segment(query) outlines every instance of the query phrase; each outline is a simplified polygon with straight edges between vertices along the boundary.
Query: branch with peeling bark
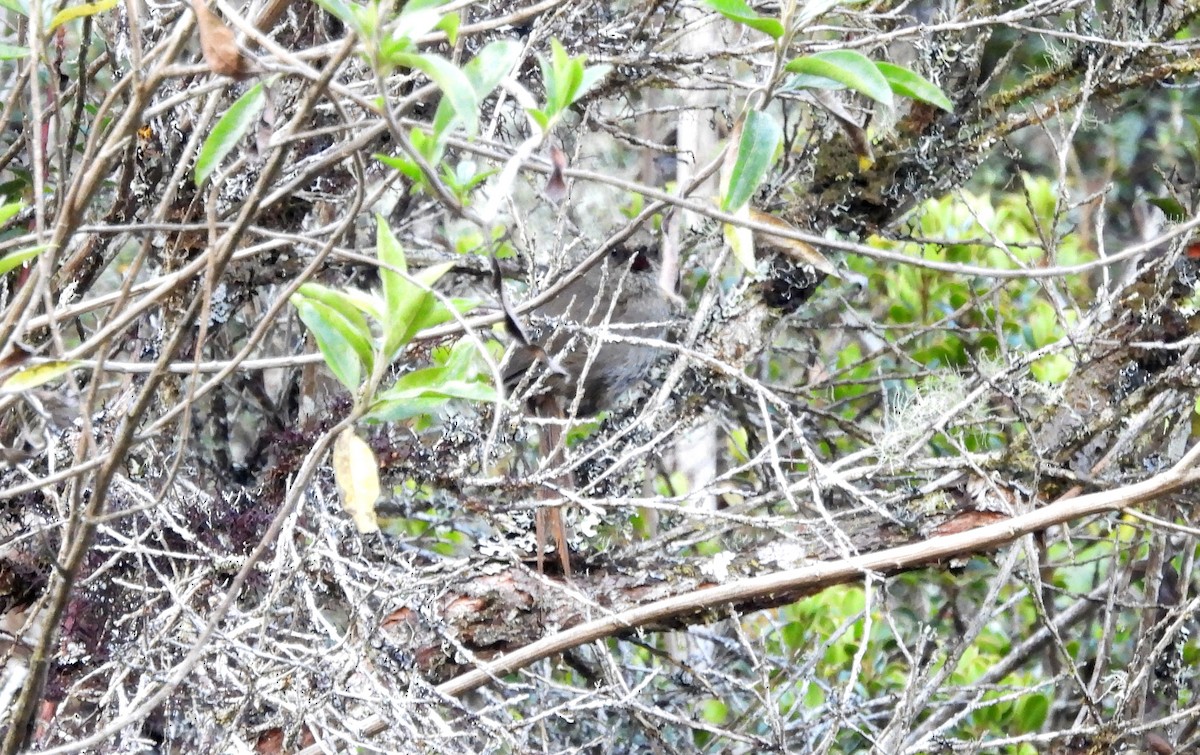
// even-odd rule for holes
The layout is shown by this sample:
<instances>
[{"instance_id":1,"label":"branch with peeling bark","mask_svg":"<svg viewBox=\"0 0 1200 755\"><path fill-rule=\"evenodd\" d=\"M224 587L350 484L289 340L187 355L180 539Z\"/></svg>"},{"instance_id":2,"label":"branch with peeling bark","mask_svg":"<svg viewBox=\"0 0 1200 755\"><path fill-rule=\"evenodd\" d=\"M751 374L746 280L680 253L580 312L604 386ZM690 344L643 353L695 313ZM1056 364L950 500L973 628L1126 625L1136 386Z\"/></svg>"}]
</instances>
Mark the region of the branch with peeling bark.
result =
<instances>
[{"instance_id":1,"label":"branch with peeling bark","mask_svg":"<svg viewBox=\"0 0 1200 755\"><path fill-rule=\"evenodd\" d=\"M1152 501L1200 483L1200 445L1195 445L1172 469L1133 485L1056 501L1050 505L984 526L855 557L828 561L715 585L630 608L602 618L582 622L484 664L436 687L443 696L460 696L537 662L604 638L705 613L754 610L789 603L834 585L856 582L869 573L893 574L950 559L986 553L1009 544L1024 536L1085 517L1117 512ZM387 725L378 717L365 722L363 734L369 736L385 731ZM324 750L318 745L304 749L300 755L316 755Z\"/></svg>"}]
</instances>

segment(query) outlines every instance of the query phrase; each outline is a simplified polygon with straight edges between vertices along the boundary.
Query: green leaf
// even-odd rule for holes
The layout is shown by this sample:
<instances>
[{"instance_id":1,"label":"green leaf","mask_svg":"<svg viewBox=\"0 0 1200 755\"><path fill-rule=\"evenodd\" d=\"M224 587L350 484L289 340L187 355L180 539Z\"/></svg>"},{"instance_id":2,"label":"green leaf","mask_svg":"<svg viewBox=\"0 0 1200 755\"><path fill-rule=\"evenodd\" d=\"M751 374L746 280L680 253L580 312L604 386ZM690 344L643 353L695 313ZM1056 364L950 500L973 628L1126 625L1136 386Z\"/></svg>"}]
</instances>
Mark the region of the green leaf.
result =
<instances>
[{"instance_id":1,"label":"green leaf","mask_svg":"<svg viewBox=\"0 0 1200 755\"><path fill-rule=\"evenodd\" d=\"M465 65L463 71L475 90L477 97L481 100L491 94L516 63L523 46L512 40L495 40L487 45L470 61Z\"/></svg>"},{"instance_id":2,"label":"green leaf","mask_svg":"<svg viewBox=\"0 0 1200 755\"><path fill-rule=\"evenodd\" d=\"M1173 197L1166 196L1162 197L1148 198L1148 202L1163 211L1169 221L1176 222L1180 222L1186 219L1188 215L1186 208L1177 200Z\"/></svg>"},{"instance_id":3,"label":"green leaf","mask_svg":"<svg viewBox=\"0 0 1200 755\"><path fill-rule=\"evenodd\" d=\"M202 185L225 157L234 149L239 141L257 121L266 101L264 87L261 82L249 89L231 105L229 109L217 122L201 148L195 167L195 182L197 186Z\"/></svg>"},{"instance_id":4,"label":"green leaf","mask_svg":"<svg viewBox=\"0 0 1200 755\"><path fill-rule=\"evenodd\" d=\"M359 36L365 36L360 26L358 17L351 7L341 0L315 0L319 7L336 18L344 24L354 29Z\"/></svg>"},{"instance_id":5,"label":"green leaf","mask_svg":"<svg viewBox=\"0 0 1200 755\"><path fill-rule=\"evenodd\" d=\"M1016 707L1015 715L1021 732L1032 732L1040 730L1046 719L1050 708L1050 702L1048 696L1041 694L1033 694L1018 700Z\"/></svg>"},{"instance_id":6,"label":"green leaf","mask_svg":"<svg viewBox=\"0 0 1200 755\"><path fill-rule=\"evenodd\" d=\"M101 13L116 7L120 0L101 0L97 2L78 5L65 8L54 15L46 31L52 31L59 26L72 20Z\"/></svg>"},{"instance_id":7,"label":"green leaf","mask_svg":"<svg viewBox=\"0 0 1200 755\"><path fill-rule=\"evenodd\" d=\"M551 117L548 113L541 110L534 109L527 112L543 132L549 131Z\"/></svg>"},{"instance_id":8,"label":"green leaf","mask_svg":"<svg viewBox=\"0 0 1200 755\"><path fill-rule=\"evenodd\" d=\"M419 166L413 161L403 157L386 155L379 153L372 155L378 160L386 165L395 169L416 183L424 180L424 176Z\"/></svg>"},{"instance_id":9,"label":"green leaf","mask_svg":"<svg viewBox=\"0 0 1200 755\"><path fill-rule=\"evenodd\" d=\"M452 319L452 314L433 293L414 286L422 292L423 296L420 307L412 310L404 336L404 343L408 342L422 330L438 325ZM431 287L447 272L454 267L453 261L425 268L413 276L420 284Z\"/></svg>"},{"instance_id":10,"label":"green leaf","mask_svg":"<svg viewBox=\"0 0 1200 755\"><path fill-rule=\"evenodd\" d=\"M10 220L23 210L25 206L23 202L14 202L0 206L0 225L6 224Z\"/></svg>"},{"instance_id":11,"label":"green leaf","mask_svg":"<svg viewBox=\"0 0 1200 755\"><path fill-rule=\"evenodd\" d=\"M543 86L546 97L546 104L545 113L548 120L557 114L559 108L555 105L559 99L558 91L560 87L558 70L552 59L542 55L538 55L539 66L543 76ZM552 40L552 49L557 40Z\"/></svg>"},{"instance_id":12,"label":"green leaf","mask_svg":"<svg viewBox=\"0 0 1200 755\"><path fill-rule=\"evenodd\" d=\"M24 58L28 56L30 52L29 48L5 43L0 43L0 60L10 60Z\"/></svg>"},{"instance_id":13,"label":"green leaf","mask_svg":"<svg viewBox=\"0 0 1200 755\"><path fill-rule=\"evenodd\" d=\"M386 400L378 400L372 405L363 419L370 421L383 422L393 422L433 414L449 400L441 397L430 397L428 398L410 398Z\"/></svg>"},{"instance_id":14,"label":"green leaf","mask_svg":"<svg viewBox=\"0 0 1200 755\"><path fill-rule=\"evenodd\" d=\"M370 418L382 421L394 421L431 412L447 401L453 399L494 402L499 398L494 386L489 382L459 379L449 367L428 367L405 374L389 389L379 394L368 412Z\"/></svg>"},{"instance_id":15,"label":"green leaf","mask_svg":"<svg viewBox=\"0 0 1200 755\"><path fill-rule=\"evenodd\" d=\"M781 88L782 91L794 91L806 89L816 89L835 90L846 89L845 85L838 81L822 76L807 74L796 74L788 79Z\"/></svg>"},{"instance_id":16,"label":"green leaf","mask_svg":"<svg viewBox=\"0 0 1200 755\"><path fill-rule=\"evenodd\" d=\"M434 137L429 136L418 128L412 128L410 132L410 140L414 149L421 155L430 166L435 166L441 163L445 141L441 132Z\"/></svg>"},{"instance_id":17,"label":"green leaf","mask_svg":"<svg viewBox=\"0 0 1200 755\"><path fill-rule=\"evenodd\" d=\"M359 389L364 365L369 369L372 359L370 345L345 317L325 303L309 298L298 292L292 296L290 301L296 308L301 319L312 334L327 364L337 379L352 392Z\"/></svg>"},{"instance_id":18,"label":"green leaf","mask_svg":"<svg viewBox=\"0 0 1200 755\"><path fill-rule=\"evenodd\" d=\"M446 398L457 398L478 401L496 401L497 396L494 386L490 383L478 381L468 381L456 378L446 367L429 367L411 372L401 377L391 389L380 396L381 399L390 400L409 398L437 397Z\"/></svg>"},{"instance_id":19,"label":"green leaf","mask_svg":"<svg viewBox=\"0 0 1200 755\"><path fill-rule=\"evenodd\" d=\"M476 378L475 361L477 355L475 344L462 337L455 345L443 366L427 367L405 374L390 388L379 394L367 414L367 418L383 421L393 421L431 413L444 403L452 399L471 401L499 401L499 395L491 383Z\"/></svg>"},{"instance_id":20,"label":"green leaf","mask_svg":"<svg viewBox=\"0 0 1200 755\"><path fill-rule=\"evenodd\" d=\"M728 719L729 710L726 704L720 700L716 699L709 699L702 702L700 706L700 713L703 720L709 723L719 725L725 723Z\"/></svg>"},{"instance_id":21,"label":"green leaf","mask_svg":"<svg viewBox=\"0 0 1200 755\"><path fill-rule=\"evenodd\" d=\"M573 88L578 86L579 80L572 81L574 77L582 78L582 70L575 71L572 65L573 61L559 41L552 38L551 43L552 52L551 65L554 72L553 87L550 86L552 80L547 80L547 95L549 108L553 113L561 112L570 102L569 96Z\"/></svg>"},{"instance_id":22,"label":"green leaf","mask_svg":"<svg viewBox=\"0 0 1200 755\"><path fill-rule=\"evenodd\" d=\"M395 27L391 31L390 40L394 49L409 49L414 45L417 39L427 34L440 25L444 19L442 12L435 8L414 8L409 4L397 19Z\"/></svg>"},{"instance_id":23,"label":"green leaf","mask_svg":"<svg viewBox=\"0 0 1200 755\"><path fill-rule=\"evenodd\" d=\"M475 344L467 338L460 338L453 346L443 360L434 359L442 363L439 365L445 367L455 378L468 379L474 374L474 359L477 352Z\"/></svg>"},{"instance_id":24,"label":"green leaf","mask_svg":"<svg viewBox=\"0 0 1200 755\"><path fill-rule=\"evenodd\" d=\"M565 77L563 81L561 93L562 99L558 109L562 111L575 101L583 81L584 67L582 60L573 58L565 67Z\"/></svg>"},{"instance_id":25,"label":"green leaf","mask_svg":"<svg viewBox=\"0 0 1200 755\"><path fill-rule=\"evenodd\" d=\"M573 95L572 99L572 103L582 98L590 91L611 72L613 66L606 64L597 64L599 65L590 66L585 69L580 83Z\"/></svg>"},{"instance_id":26,"label":"green leaf","mask_svg":"<svg viewBox=\"0 0 1200 755\"><path fill-rule=\"evenodd\" d=\"M379 270L385 300L384 325L384 354L391 356L402 343L409 322L400 319L403 315L405 297L414 295L412 284L405 280L401 273L407 273L407 265L403 249L384 217L377 214L377 256L382 265ZM418 291L415 295L424 295L425 292Z\"/></svg>"},{"instance_id":27,"label":"green leaf","mask_svg":"<svg viewBox=\"0 0 1200 755\"><path fill-rule=\"evenodd\" d=\"M463 68L463 73L471 83L477 98L481 102L491 94L515 64L522 49L521 45L511 40L495 40L487 45L470 61ZM448 99L440 101L434 119L433 133L438 134L447 131L455 112Z\"/></svg>"},{"instance_id":28,"label":"green leaf","mask_svg":"<svg viewBox=\"0 0 1200 755\"><path fill-rule=\"evenodd\" d=\"M458 34L458 30L461 23L461 17L457 12L445 15L439 22L435 28L436 28L446 33L448 42L452 46L457 43Z\"/></svg>"},{"instance_id":29,"label":"green leaf","mask_svg":"<svg viewBox=\"0 0 1200 755\"><path fill-rule=\"evenodd\" d=\"M613 68L607 64L585 67L586 55L571 57L557 39L551 39L552 56L539 56L539 62L542 72L546 97L546 104L544 110L531 110L530 114L544 131L548 129L551 123L568 107L582 98L602 80Z\"/></svg>"},{"instance_id":30,"label":"green leaf","mask_svg":"<svg viewBox=\"0 0 1200 755\"><path fill-rule=\"evenodd\" d=\"M420 54L404 53L394 56L395 64L419 70L431 79L439 87L454 109L456 116L462 120L469 135L475 135L478 130L478 101L473 86L461 70L445 59L432 53Z\"/></svg>"},{"instance_id":31,"label":"green leaf","mask_svg":"<svg viewBox=\"0 0 1200 755\"><path fill-rule=\"evenodd\" d=\"M457 164L452 171L448 165L443 165L443 180L453 188L460 199L465 202L467 193L481 184L488 178L497 173L498 169L479 170L473 160L463 160Z\"/></svg>"},{"instance_id":32,"label":"green leaf","mask_svg":"<svg viewBox=\"0 0 1200 755\"><path fill-rule=\"evenodd\" d=\"M376 2L369 2L364 5L352 2L348 7L352 17L349 25L354 29L360 38L371 41L377 37L377 32L380 28L380 5ZM381 40L382 45L392 44L393 40L390 36ZM410 47L408 40L400 40L399 47Z\"/></svg>"},{"instance_id":33,"label":"green leaf","mask_svg":"<svg viewBox=\"0 0 1200 755\"><path fill-rule=\"evenodd\" d=\"M370 325L362 315L366 314L378 320L383 313L379 302L369 294L353 289L336 289L312 282L302 285L298 290L301 295L322 303L340 313L364 339L370 339Z\"/></svg>"},{"instance_id":34,"label":"green leaf","mask_svg":"<svg viewBox=\"0 0 1200 755\"><path fill-rule=\"evenodd\" d=\"M27 4L18 0L0 0L0 7L11 11L21 16L29 17Z\"/></svg>"},{"instance_id":35,"label":"green leaf","mask_svg":"<svg viewBox=\"0 0 1200 755\"><path fill-rule=\"evenodd\" d=\"M750 27L777 39L783 36L785 30L780 20L759 15L742 0L705 0L705 4L730 20Z\"/></svg>"},{"instance_id":36,"label":"green leaf","mask_svg":"<svg viewBox=\"0 0 1200 755\"><path fill-rule=\"evenodd\" d=\"M758 188L774 160L776 151L782 139L782 129L770 114L760 111L751 111L743 124L737 155L729 180L729 185L721 206L725 212L734 212L743 207Z\"/></svg>"},{"instance_id":37,"label":"green leaf","mask_svg":"<svg viewBox=\"0 0 1200 755\"><path fill-rule=\"evenodd\" d=\"M407 264L402 246L394 234L383 215L377 214L377 256L380 261L398 270L402 273L407 273ZM393 298L388 294L390 281L403 280L395 271L381 269L380 273L384 282L385 300L390 305L394 303Z\"/></svg>"},{"instance_id":38,"label":"green leaf","mask_svg":"<svg viewBox=\"0 0 1200 755\"><path fill-rule=\"evenodd\" d=\"M43 363L22 369L6 379L0 387L0 393L16 393L40 386L55 379L80 366L81 362L74 360L57 360Z\"/></svg>"},{"instance_id":39,"label":"green leaf","mask_svg":"<svg viewBox=\"0 0 1200 755\"><path fill-rule=\"evenodd\" d=\"M849 50L832 50L794 59L786 65L786 70L792 73L809 74L835 80L843 84L847 87L889 107L893 104L892 91L888 81L872 61L860 53Z\"/></svg>"},{"instance_id":40,"label":"green leaf","mask_svg":"<svg viewBox=\"0 0 1200 755\"><path fill-rule=\"evenodd\" d=\"M953 105L941 89L911 70L886 62L876 62L875 66L887 81L893 92L900 95L931 104L948 112L953 112Z\"/></svg>"},{"instance_id":41,"label":"green leaf","mask_svg":"<svg viewBox=\"0 0 1200 755\"><path fill-rule=\"evenodd\" d=\"M388 309L385 320L387 333L384 352L386 358L391 359L421 330L448 320L453 316L430 291L414 282L396 275L388 294ZM425 268L411 277L426 287L431 286L455 264L450 262Z\"/></svg>"},{"instance_id":42,"label":"green leaf","mask_svg":"<svg viewBox=\"0 0 1200 755\"><path fill-rule=\"evenodd\" d=\"M725 223L722 224L724 237L735 257L747 271L753 272L757 271L757 265L753 232L744 226ZM748 220L750 216L748 204L735 213L740 219Z\"/></svg>"},{"instance_id":43,"label":"green leaf","mask_svg":"<svg viewBox=\"0 0 1200 755\"><path fill-rule=\"evenodd\" d=\"M38 245L13 252L0 259L0 275L4 275L28 261L32 259L45 250L50 248L51 245Z\"/></svg>"}]
</instances>

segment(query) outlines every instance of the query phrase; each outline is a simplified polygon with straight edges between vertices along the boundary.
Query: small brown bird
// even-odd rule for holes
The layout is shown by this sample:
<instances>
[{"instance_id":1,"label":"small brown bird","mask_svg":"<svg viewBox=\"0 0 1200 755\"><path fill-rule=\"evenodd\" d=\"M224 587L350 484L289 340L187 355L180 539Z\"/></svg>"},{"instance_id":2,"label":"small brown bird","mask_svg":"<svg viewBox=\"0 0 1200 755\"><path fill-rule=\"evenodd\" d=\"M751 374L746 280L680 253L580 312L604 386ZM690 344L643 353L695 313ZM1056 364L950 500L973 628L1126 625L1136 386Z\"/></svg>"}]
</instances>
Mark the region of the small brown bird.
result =
<instances>
[{"instance_id":1,"label":"small brown bird","mask_svg":"<svg viewBox=\"0 0 1200 755\"><path fill-rule=\"evenodd\" d=\"M672 296L659 287L657 258L649 248L620 248L566 287L560 294L535 311L537 322L521 334L527 343L514 354L505 372L506 385L514 389L536 365L540 365L543 390L530 399L530 406L538 416L563 418L573 412L577 416L590 416L613 406L626 391L647 375L661 352L653 345L622 342L620 338L664 339L674 310ZM565 575L571 575L565 525L558 506L538 509L536 519L539 570L543 564L547 528L552 532ZM561 454L561 427L546 425L541 439L543 456ZM596 338L598 332L607 332L613 340Z\"/></svg>"}]
</instances>

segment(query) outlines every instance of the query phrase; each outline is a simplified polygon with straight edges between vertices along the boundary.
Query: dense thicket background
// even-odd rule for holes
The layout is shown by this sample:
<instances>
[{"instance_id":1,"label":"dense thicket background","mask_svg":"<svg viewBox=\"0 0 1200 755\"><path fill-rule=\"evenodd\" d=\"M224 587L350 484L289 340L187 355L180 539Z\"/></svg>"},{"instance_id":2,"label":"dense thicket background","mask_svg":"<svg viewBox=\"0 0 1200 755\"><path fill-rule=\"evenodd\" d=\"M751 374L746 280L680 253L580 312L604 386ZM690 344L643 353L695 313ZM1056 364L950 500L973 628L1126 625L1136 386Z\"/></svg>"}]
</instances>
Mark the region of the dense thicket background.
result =
<instances>
[{"instance_id":1,"label":"dense thicket background","mask_svg":"<svg viewBox=\"0 0 1200 755\"><path fill-rule=\"evenodd\" d=\"M0 286L0 399L4 751L105 752L630 752L1195 752L1200 744L1195 591L1200 245L1197 2L1057 0L1030 2L738 2L685 0L450 2L436 12L302 0L205 6L131 1L75 5L3 2L0 174L6 255ZM504 338L489 258L499 261L513 309L634 231L652 233L680 305L656 371L601 417L572 424L565 454L545 457L521 395L485 401ZM379 290L378 225L392 229L412 273L452 262L434 290L477 307L420 334L360 392L339 384L288 299L305 280L339 290ZM791 59L843 49L918 72L948 96L953 112L898 93L889 107L854 88L813 88L784 69ZM782 126L782 142L745 214L722 214L720 200L750 110ZM383 495L354 522L341 506L330 451L347 426L375 452L354 479L380 475ZM575 554L573 578L533 568L532 510L565 501ZM384 423L362 416L372 396L424 368L459 364L457 389L407 397ZM725 221L790 224L792 241L757 233L755 272L734 259ZM589 68L574 104L553 103L554 44ZM463 72L499 85L464 99Z\"/></svg>"}]
</instances>

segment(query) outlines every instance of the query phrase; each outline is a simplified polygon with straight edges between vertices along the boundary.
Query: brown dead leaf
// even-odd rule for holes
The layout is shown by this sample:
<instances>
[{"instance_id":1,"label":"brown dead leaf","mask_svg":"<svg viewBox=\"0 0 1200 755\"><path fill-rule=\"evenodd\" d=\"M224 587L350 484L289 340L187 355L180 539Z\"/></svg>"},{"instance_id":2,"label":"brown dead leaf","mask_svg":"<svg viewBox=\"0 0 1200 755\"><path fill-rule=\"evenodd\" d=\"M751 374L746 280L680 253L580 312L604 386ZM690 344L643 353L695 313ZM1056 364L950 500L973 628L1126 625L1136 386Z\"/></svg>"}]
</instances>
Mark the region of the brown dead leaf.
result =
<instances>
[{"instance_id":1,"label":"brown dead leaf","mask_svg":"<svg viewBox=\"0 0 1200 755\"><path fill-rule=\"evenodd\" d=\"M995 512L973 511L967 511L960 513L938 526L933 532L933 536L944 536L958 533L995 523L1010 518L1007 515Z\"/></svg>"},{"instance_id":2,"label":"brown dead leaf","mask_svg":"<svg viewBox=\"0 0 1200 755\"><path fill-rule=\"evenodd\" d=\"M563 173L567 165L567 157L563 150L556 146L552 146L550 151L553 170L546 184L545 191L547 198L557 206L568 196L568 188Z\"/></svg>"},{"instance_id":3,"label":"brown dead leaf","mask_svg":"<svg viewBox=\"0 0 1200 755\"><path fill-rule=\"evenodd\" d=\"M4 354L0 359L0 372L6 371L10 369L24 364L29 361L33 354L31 350L21 344L14 342L11 347Z\"/></svg>"},{"instance_id":4,"label":"brown dead leaf","mask_svg":"<svg viewBox=\"0 0 1200 755\"><path fill-rule=\"evenodd\" d=\"M369 445L355 433L352 428L347 428L338 436L333 448L333 465L335 478L341 497L343 507L351 516L359 532L365 534L380 531L375 511L375 504L380 495L379 471L375 456Z\"/></svg>"},{"instance_id":5,"label":"brown dead leaf","mask_svg":"<svg viewBox=\"0 0 1200 755\"><path fill-rule=\"evenodd\" d=\"M259 755L277 755L284 752L284 745L285 739L283 731L278 728L272 728L259 735L255 748L255 752Z\"/></svg>"},{"instance_id":6,"label":"brown dead leaf","mask_svg":"<svg viewBox=\"0 0 1200 755\"><path fill-rule=\"evenodd\" d=\"M234 33L230 27L208 8L204 0L192 0L192 6L196 15L201 47L205 61L214 73L242 80L249 74L249 62L237 46Z\"/></svg>"}]
</instances>

